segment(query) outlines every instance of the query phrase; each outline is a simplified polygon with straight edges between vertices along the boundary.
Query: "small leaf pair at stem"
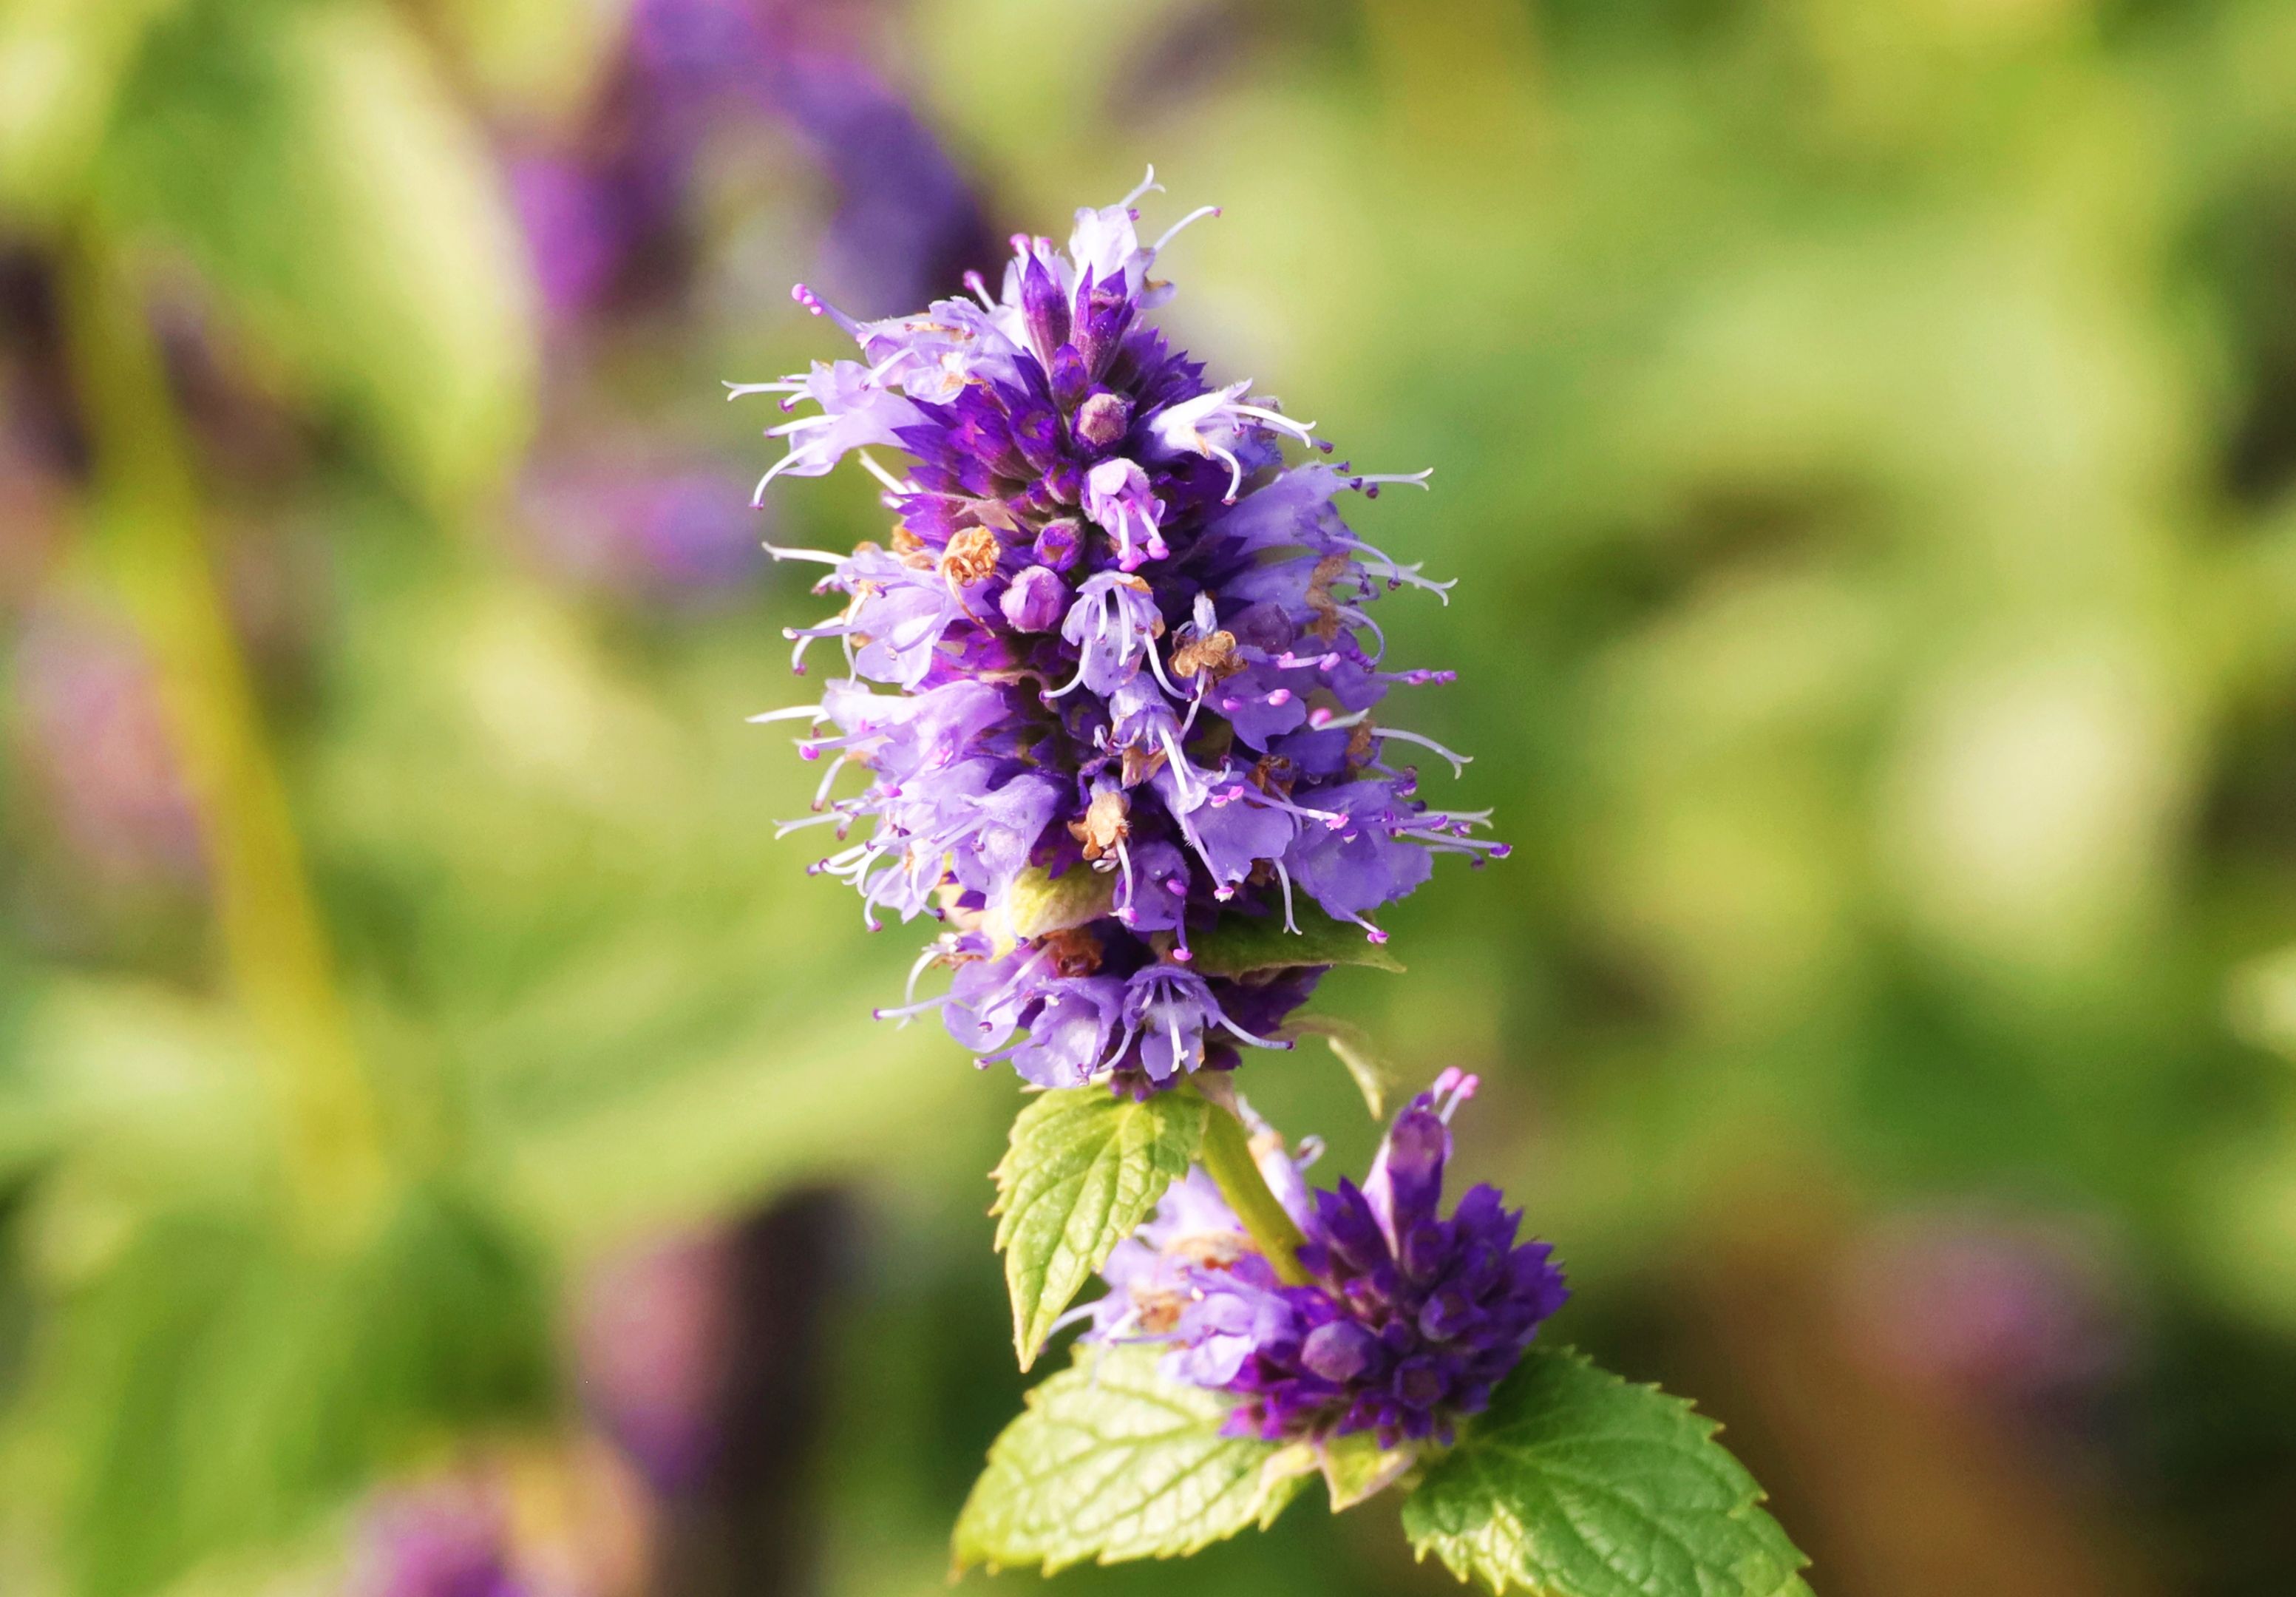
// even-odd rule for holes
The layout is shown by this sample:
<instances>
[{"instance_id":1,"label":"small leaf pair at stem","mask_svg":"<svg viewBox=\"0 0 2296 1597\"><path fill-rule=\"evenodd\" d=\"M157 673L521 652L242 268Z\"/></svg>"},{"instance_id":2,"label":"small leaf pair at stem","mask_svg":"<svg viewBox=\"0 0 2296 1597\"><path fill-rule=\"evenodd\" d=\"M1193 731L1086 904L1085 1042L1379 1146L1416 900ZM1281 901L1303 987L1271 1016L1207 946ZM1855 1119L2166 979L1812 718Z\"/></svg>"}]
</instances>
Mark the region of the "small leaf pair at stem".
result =
<instances>
[{"instance_id":1,"label":"small leaf pair at stem","mask_svg":"<svg viewBox=\"0 0 2296 1597\"><path fill-rule=\"evenodd\" d=\"M1463 1579L1543 1597L1808 1597L1800 1555L1763 1509L1761 1491L1687 1403L1603 1372L1571 1351L1533 1350L1453 1449L1423 1464L1402 1511L1404 1530L1422 1559L1431 1553ZM998 1438L955 1527L956 1567L1039 1565L1048 1574L1078 1563L1185 1556L1246 1528L1268 1527L1321 1467L1339 1509L1396 1478L1388 1456L1327 1443L1328 1459L1311 1461L1308 1449L1222 1436L1228 1404L1220 1395L1166 1379L1157 1370L1159 1349L1136 1346L1081 1349L1075 1363L1030 1392L1025 1412Z\"/></svg>"}]
</instances>

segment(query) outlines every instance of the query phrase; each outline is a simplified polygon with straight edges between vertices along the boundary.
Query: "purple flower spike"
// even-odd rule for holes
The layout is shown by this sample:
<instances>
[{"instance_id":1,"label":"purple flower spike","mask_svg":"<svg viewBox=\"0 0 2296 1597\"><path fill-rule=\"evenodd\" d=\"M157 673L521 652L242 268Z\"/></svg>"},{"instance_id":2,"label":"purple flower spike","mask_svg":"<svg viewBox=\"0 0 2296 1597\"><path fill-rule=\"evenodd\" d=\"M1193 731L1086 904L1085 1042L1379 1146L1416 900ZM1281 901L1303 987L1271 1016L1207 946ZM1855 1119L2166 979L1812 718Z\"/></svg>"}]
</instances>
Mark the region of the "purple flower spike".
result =
<instances>
[{"instance_id":1,"label":"purple flower spike","mask_svg":"<svg viewBox=\"0 0 2296 1597\"><path fill-rule=\"evenodd\" d=\"M1152 1222L1112 1253L1103 1272L1110 1291L1092 1307L1092 1338L1166 1342L1166 1374L1236 1396L1226 1433L1272 1441L1319 1443L1368 1430L1383 1447L1451 1440L1457 1420L1480 1411L1568 1292L1546 1244L1516 1241L1520 1219L1487 1184L1470 1189L1447 1219L1439 1207L1452 1114L1474 1091L1475 1078L1449 1070L1398 1115L1362 1190L1349 1181L1286 1200L1308 1238L1299 1256L1310 1281L1286 1287L1200 1170L1171 1188ZM1280 1194L1305 1190L1280 1148L1260 1158L1284 1165L1270 1186Z\"/></svg>"},{"instance_id":2,"label":"purple flower spike","mask_svg":"<svg viewBox=\"0 0 2296 1597\"><path fill-rule=\"evenodd\" d=\"M845 669L819 701L758 718L800 721L800 752L826 764L813 814L783 827L829 827L842 846L816 867L860 892L866 918L933 916L949 927L916 967L954 970L950 992L882 1011L906 1019L936 1010L964 1045L1046 1086L1103 1080L1138 1093L1237 1064L1242 1046L1282 1046L1281 1029L1325 967L1314 962L1250 980L1197 969L1195 945L1229 919L1266 920L1296 933L1317 911L1382 939L1370 915L1427 879L1434 853L1489 857L1499 846L1472 836L1484 815L1430 808L1408 758L1424 747L1457 769L1464 761L1383 719L1389 688L1449 679L1442 671L1388 670L1370 605L1392 589L1444 589L1355 537L1334 507L1340 494L1424 478L1354 475L1320 462L1287 466L1287 444L1325 447L1247 382L1212 383L1149 321L1172 291L1149 271L1177 229L1143 244L1131 207L1152 183L1112 207L1078 211L1066 246L1021 235L996 295L986 284L906 317L860 321L802 287L797 301L854 337L858 356L733 392L776 395L785 413L767 431L787 447L763 478L816 476L857 456L898 521L889 542L842 553L772 549L828 567L816 591L839 596L839 614L791 633L799 664L816 645L840 652ZM866 782L839 795L844 772Z\"/></svg>"}]
</instances>

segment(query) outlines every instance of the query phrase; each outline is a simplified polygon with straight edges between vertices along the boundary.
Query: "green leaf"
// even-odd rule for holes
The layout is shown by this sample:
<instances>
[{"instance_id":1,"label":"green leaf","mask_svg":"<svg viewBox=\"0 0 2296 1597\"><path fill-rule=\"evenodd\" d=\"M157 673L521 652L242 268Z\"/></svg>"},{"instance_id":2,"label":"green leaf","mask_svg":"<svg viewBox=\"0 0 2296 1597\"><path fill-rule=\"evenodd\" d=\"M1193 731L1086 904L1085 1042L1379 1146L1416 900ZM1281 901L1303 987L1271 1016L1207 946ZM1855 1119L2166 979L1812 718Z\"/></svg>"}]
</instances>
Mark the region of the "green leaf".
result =
<instances>
[{"instance_id":1,"label":"green leaf","mask_svg":"<svg viewBox=\"0 0 2296 1597\"><path fill-rule=\"evenodd\" d=\"M411 1190L364 1248L339 1256L301 1247L262 1216L220 1208L172 1211L151 1220L103 1271L60 1306L46 1336L28 1405L60 1447L53 1471L62 1549L86 1597L145 1597L217 1554L293 1535L438 1436L545 1419L553 1394L550 1286L543 1266L479 1199L445 1186Z\"/></svg>"},{"instance_id":2,"label":"green leaf","mask_svg":"<svg viewBox=\"0 0 2296 1597\"><path fill-rule=\"evenodd\" d=\"M1076 1362L1029 1393L1025 1410L997 1439L955 1528L954 1552L958 1569L978 1563L997 1568L1040 1564L1047 1574L1089 1559L1103 1563L1188 1555L1250 1527L1267 1527L1305 1484L1306 1474L1275 1465L1280 1447L1218 1435L1230 1406L1218 1395L1158 1375L1159 1348L1136 1346L1080 1348Z\"/></svg>"},{"instance_id":3,"label":"green leaf","mask_svg":"<svg viewBox=\"0 0 2296 1597\"><path fill-rule=\"evenodd\" d=\"M120 86L135 62L147 29L179 0L0 0L0 203L46 218L84 182L86 168L111 121Z\"/></svg>"},{"instance_id":4,"label":"green leaf","mask_svg":"<svg viewBox=\"0 0 2296 1597\"><path fill-rule=\"evenodd\" d=\"M1296 933L1287 931L1280 916L1226 917L1209 933L1191 939L1192 967L1201 975L1234 977L1301 967L1353 965L1398 973L1405 968L1382 943L1372 942L1359 926L1332 918L1308 902L1295 905Z\"/></svg>"},{"instance_id":5,"label":"green leaf","mask_svg":"<svg viewBox=\"0 0 2296 1597\"><path fill-rule=\"evenodd\" d=\"M295 391L339 409L370 440L379 456L434 506L459 507L500 480L526 435L537 358L533 305L521 237L482 131L456 103L423 42L397 8L363 0L314 5L275 0L181 0L145 37L91 176L98 215L122 237L166 244L189 257L223 303L224 318Z\"/></svg>"},{"instance_id":6,"label":"green leaf","mask_svg":"<svg viewBox=\"0 0 2296 1597\"><path fill-rule=\"evenodd\" d=\"M1457 1576L1547 1597L1786 1597L1808 1592L1797 1572L1808 1563L1760 1505L1765 1495L1744 1469L1712 1438L1718 1427L1655 1387L1631 1385L1566 1351L1534 1351L1496 1393L1489 1410L1473 1420L1458 1446L1433 1465L1403 1510L1403 1526L1422 1559L1432 1551Z\"/></svg>"},{"instance_id":7,"label":"green leaf","mask_svg":"<svg viewBox=\"0 0 2296 1597\"><path fill-rule=\"evenodd\" d=\"M1115 1246L1146 1220L1171 1181L1185 1173L1203 1137L1209 1105L1193 1094L1163 1093L1141 1103L1115 1097L1103 1085L1046 1092L1025 1107L1013 1125L1009 1150L994 1174L998 1186L996 1247L1004 1253L1017 1352L1023 1370L1033 1362L1054 1321Z\"/></svg>"}]
</instances>

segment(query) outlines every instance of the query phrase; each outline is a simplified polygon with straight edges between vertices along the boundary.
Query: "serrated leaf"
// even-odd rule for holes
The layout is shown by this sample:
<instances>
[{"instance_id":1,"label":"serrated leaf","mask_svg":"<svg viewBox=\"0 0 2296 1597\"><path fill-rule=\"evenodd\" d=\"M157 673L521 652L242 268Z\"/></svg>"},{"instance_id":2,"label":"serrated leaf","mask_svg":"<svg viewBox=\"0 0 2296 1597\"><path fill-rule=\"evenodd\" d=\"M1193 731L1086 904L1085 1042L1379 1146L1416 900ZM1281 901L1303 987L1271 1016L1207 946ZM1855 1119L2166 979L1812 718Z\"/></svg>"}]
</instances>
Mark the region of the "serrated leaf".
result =
<instances>
[{"instance_id":1,"label":"serrated leaf","mask_svg":"<svg viewBox=\"0 0 2296 1597\"><path fill-rule=\"evenodd\" d=\"M1033 1362L1054 1321L1114 1247L1147 1219L1171 1181L1185 1173L1202 1139L1209 1106L1193 1094L1164 1093L1141 1102L1116 1097L1102 1085L1046 1092L1025 1107L1013 1124L1007 1153L994 1174L998 1187L996 1247L1004 1253L1013 1314L1016 1353L1024 1370Z\"/></svg>"},{"instance_id":2,"label":"serrated leaf","mask_svg":"<svg viewBox=\"0 0 2296 1597\"><path fill-rule=\"evenodd\" d=\"M957 1568L1040 1565L1047 1575L1077 1563L1185 1556L1250 1527L1267 1527L1305 1485L1305 1473L1268 1467L1282 1450L1271 1444L1220 1436L1230 1404L1216 1393L1160 1377L1155 1346L1080 1348L1076 1363L1029 1393L1025 1411L999 1436L958 1520L953 1542Z\"/></svg>"},{"instance_id":3,"label":"serrated leaf","mask_svg":"<svg viewBox=\"0 0 2296 1597\"><path fill-rule=\"evenodd\" d=\"M1192 969L1205 976L1238 976L1302 967L1355 965L1397 973L1405 968L1382 943L1373 943L1359 926L1335 919L1309 903L1296 903L1293 918L1299 931L1288 931L1281 916L1226 917L1213 928L1191 939Z\"/></svg>"},{"instance_id":4,"label":"serrated leaf","mask_svg":"<svg viewBox=\"0 0 2296 1597\"><path fill-rule=\"evenodd\" d=\"M1760 1505L1765 1496L1748 1472L1713 1438L1718 1425L1654 1387L1630 1385L1568 1351L1532 1351L1451 1453L1434 1463L1403 1510L1404 1527L1420 1557L1434 1552L1460 1579L1479 1578L1496 1592L1517 1591L1555 1597L1808 1597L1798 1571L1808 1563Z\"/></svg>"}]
</instances>

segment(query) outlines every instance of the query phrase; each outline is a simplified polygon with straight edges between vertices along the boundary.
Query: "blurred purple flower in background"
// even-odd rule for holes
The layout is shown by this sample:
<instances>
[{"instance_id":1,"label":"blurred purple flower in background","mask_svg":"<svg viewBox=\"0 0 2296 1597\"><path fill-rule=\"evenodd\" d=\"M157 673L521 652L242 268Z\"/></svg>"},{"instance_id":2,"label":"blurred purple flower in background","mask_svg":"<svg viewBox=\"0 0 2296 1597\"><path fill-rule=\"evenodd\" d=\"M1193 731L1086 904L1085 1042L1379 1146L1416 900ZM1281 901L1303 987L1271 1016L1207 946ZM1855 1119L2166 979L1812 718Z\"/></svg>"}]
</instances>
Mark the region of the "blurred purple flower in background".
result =
<instances>
[{"instance_id":1,"label":"blurred purple flower in background","mask_svg":"<svg viewBox=\"0 0 2296 1597\"><path fill-rule=\"evenodd\" d=\"M1845 1282L1845 1305L1858 1335L1890 1367L1925 1385L1950 1388L1971 1400L2047 1403L2092 1387L2123 1366L2129 1351L2130 1329L2112 1272L2093 1237L2073 1225L1997 1214L1899 1214L1868 1230L1851 1254Z\"/></svg>"},{"instance_id":2,"label":"blurred purple flower in background","mask_svg":"<svg viewBox=\"0 0 2296 1597\"><path fill-rule=\"evenodd\" d=\"M34 610L16 642L13 679L19 755L58 835L102 885L116 888L195 885L202 875L197 817L168 739L153 671L137 638L124 622L68 602L50 601Z\"/></svg>"},{"instance_id":3,"label":"blurred purple flower in background","mask_svg":"<svg viewBox=\"0 0 2296 1597\"><path fill-rule=\"evenodd\" d=\"M369 1511L360 1536L347 1597L564 1597L559 1590L521 1577L515 1568L506 1513L496 1496L479 1486L459 1482L439 1482L387 1496Z\"/></svg>"},{"instance_id":4,"label":"blurred purple flower in background","mask_svg":"<svg viewBox=\"0 0 2296 1597\"><path fill-rule=\"evenodd\" d=\"M863 58L860 7L796 4L767 0L639 0L629 20L627 55L594 125L573 151L525 152L512 162L512 185L547 308L561 325L633 293L644 266L679 256L676 235L693 166L707 140L764 122L785 128L805 145L834 194L818 276L838 295L872 313L916 303L953 286L964 269L987 264L996 249L978 201L953 160L903 95Z\"/></svg>"},{"instance_id":5,"label":"blurred purple flower in background","mask_svg":"<svg viewBox=\"0 0 2296 1597\"><path fill-rule=\"evenodd\" d=\"M713 1234L675 1239L626 1255L599 1269L584 1288L576 1338L582 1397L597 1425L628 1458L658 1496L676 1496L701 1483L716 1460L722 1441L718 1419L730 1359L732 1259L726 1238Z\"/></svg>"},{"instance_id":6,"label":"blurred purple flower in background","mask_svg":"<svg viewBox=\"0 0 2296 1597\"><path fill-rule=\"evenodd\" d=\"M977 199L941 144L894 89L850 57L819 53L788 58L775 95L783 115L815 150L837 193L837 206L824 243L819 277L846 301L875 315L921 303L955 282L964 271L993 259L996 246Z\"/></svg>"},{"instance_id":7,"label":"blurred purple flower in background","mask_svg":"<svg viewBox=\"0 0 2296 1597\"><path fill-rule=\"evenodd\" d=\"M617 461L610 452L606 459L552 459L530 474L521 498L529 545L547 569L600 592L693 607L755 579L767 564L758 541L762 530L756 513L726 492L722 474L703 465L655 465L636 452Z\"/></svg>"},{"instance_id":8,"label":"blurred purple flower in background","mask_svg":"<svg viewBox=\"0 0 2296 1597\"><path fill-rule=\"evenodd\" d=\"M575 156L541 152L512 157L509 169L512 200L523 230L543 306L554 325L571 321L604 299L620 268L626 228L610 184Z\"/></svg>"},{"instance_id":9,"label":"blurred purple flower in background","mask_svg":"<svg viewBox=\"0 0 2296 1597\"><path fill-rule=\"evenodd\" d=\"M516 146L508 159L509 183L548 322L563 345L615 316L677 300L697 265L693 191L711 141L756 139L775 128L791 136L832 192L832 210L823 225L819 275L840 297L866 308L904 308L954 288L964 270L988 263L997 251L972 192L949 155L902 95L863 58L866 6L783 4L775 0L636 0L620 59L584 128L558 144ZM756 549L762 528L723 491L723 475L693 460L665 464L652 452L597 440L594 424L568 416L539 454L524 496L531 547L546 567L594 589L687 606L754 580L764 567Z\"/></svg>"}]
</instances>

